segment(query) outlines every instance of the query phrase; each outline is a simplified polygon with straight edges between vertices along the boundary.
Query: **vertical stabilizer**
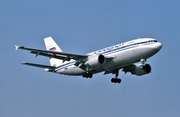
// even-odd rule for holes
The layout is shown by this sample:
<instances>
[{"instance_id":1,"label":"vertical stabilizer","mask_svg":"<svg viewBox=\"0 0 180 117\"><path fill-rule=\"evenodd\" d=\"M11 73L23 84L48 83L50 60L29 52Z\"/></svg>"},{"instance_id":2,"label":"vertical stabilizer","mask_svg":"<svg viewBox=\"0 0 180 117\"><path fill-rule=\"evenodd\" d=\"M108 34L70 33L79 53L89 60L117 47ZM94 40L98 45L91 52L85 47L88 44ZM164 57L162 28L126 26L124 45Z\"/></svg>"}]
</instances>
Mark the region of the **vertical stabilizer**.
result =
<instances>
[{"instance_id":1,"label":"vertical stabilizer","mask_svg":"<svg viewBox=\"0 0 180 117\"><path fill-rule=\"evenodd\" d=\"M62 51L60 48L52 38L53 37L46 37L48 38L44 38L44 42L46 47L46 50L53 51L63 52ZM50 58L49 61L50 61L50 65L52 66L56 66L61 65L63 61L58 59L52 58Z\"/></svg>"}]
</instances>

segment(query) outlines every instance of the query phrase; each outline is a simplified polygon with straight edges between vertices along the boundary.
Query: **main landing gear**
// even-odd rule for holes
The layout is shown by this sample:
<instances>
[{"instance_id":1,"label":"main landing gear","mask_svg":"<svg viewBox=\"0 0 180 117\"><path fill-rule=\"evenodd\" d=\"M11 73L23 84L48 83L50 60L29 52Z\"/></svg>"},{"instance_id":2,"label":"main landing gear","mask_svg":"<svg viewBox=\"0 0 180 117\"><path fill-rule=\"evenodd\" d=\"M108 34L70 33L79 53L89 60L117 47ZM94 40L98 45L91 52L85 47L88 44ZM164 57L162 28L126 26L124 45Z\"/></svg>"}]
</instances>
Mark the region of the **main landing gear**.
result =
<instances>
[{"instance_id":1,"label":"main landing gear","mask_svg":"<svg viewBox=\"0 0 180 117\"><path fill-rule=\"evenodd\" d=\"M93 76L93 75L87 72L88 73L84 73L83 76L85 78L92 78Z\"/></svg>"},{"instance_id":2,"label":"main landing gear","mask_svg":"<svg viewBox=\"0 0 180 117\"><path fill-rule=\"evenodd\" d=\"M115 78L112 78L111 81L113 83L121 83L121 79L119 77L118 79L119 72L118 68L116 71L115 69Z\"/></svg>"},{"instance_id":3,"label":"main landing gear","mask_svg":"<svg viewBox=\"0 0 180 117\"><path fill-rule=\"evenodd\" d=\"M83 77L86 78L92 78L93 76L93 74L89 73L90 66L87 66L86 69L86 73L83 74Z\"/></svg>"}]
</instances>

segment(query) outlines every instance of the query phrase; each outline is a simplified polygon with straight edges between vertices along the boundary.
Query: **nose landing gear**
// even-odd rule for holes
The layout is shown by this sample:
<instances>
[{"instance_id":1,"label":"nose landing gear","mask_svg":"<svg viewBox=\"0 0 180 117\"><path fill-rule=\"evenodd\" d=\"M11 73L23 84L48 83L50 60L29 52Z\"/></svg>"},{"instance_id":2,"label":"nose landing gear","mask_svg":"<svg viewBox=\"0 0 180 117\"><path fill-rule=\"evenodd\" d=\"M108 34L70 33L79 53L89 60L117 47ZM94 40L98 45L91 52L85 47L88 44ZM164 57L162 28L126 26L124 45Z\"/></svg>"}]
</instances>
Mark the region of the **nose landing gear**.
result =
<instances>
[{"instance_id":1,"label":"nose landing gear","mask_svg":"<svg viewBox=\"0 0 180 117\"><path fill-rule=\"evenodd\" d=\"M142 64L143 66L145 64L146 60L147 59L142 58L140 61Z\"/></svg>"}]
</instances>

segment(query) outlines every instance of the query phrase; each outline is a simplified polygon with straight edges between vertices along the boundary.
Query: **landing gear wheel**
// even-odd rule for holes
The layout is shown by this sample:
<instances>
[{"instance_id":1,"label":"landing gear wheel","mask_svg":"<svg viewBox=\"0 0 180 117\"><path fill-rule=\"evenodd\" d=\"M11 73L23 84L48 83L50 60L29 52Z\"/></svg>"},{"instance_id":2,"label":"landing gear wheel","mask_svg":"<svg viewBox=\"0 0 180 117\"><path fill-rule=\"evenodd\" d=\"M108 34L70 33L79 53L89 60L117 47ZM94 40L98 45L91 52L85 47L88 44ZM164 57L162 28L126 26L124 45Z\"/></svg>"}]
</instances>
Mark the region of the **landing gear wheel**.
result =
<instances>
[{"instance_id":1,"label":"landing gear wheel","mask_svg":"<svg viewBox=\"0 0 180 117\"><path fill-rule=\"evenodd\" d=\"M119 78L112 78L111 81L113 83L121 83L121 79Z\"/></svg>"},{"instance_id":2,"label":"landing gear wheel","mask_svg":"<svg viewBox=\"0 0 180 117\"><path fill-rule=\"evenodd\" d=\"M119 69L117 69L112 73L115 74L115 78L112 78L111 81L113 83L121 83L121 79L119 78L117 78L119 74Z\"/></svg>"},{"instance_id":3,"label":"landing gear wheel","mask_svg":"<svg viewBox=\"0 0 180 117\"><path fill-rule=\"evenodd\" d=\"M118 82L119 83L121 83L121 79L119 77Z\"/></svg>"},{"instance_id":4,"label":"landing gear wheel","mask_svg":"<svg viewBox=\"0 0 180 117\"><path fill-rule=\"evenodd\" d=\"M93 76L93 74L87 73L83 74L83 77L86 78L92 78Z\"/></svg>"}]
</instances>

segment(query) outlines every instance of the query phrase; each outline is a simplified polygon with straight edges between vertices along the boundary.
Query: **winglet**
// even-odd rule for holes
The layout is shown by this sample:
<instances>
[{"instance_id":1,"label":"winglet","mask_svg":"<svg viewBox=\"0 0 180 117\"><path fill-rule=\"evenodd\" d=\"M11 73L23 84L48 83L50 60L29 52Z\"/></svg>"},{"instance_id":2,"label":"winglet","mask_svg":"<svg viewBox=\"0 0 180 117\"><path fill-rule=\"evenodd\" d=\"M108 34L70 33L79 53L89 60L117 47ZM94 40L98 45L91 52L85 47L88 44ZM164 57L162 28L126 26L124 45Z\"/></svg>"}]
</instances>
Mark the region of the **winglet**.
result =
<instances>
[{"instance_id":1,"label":"winglet","mask_svg":"<svg viewBox=\"0 0 180 117\"><path fill-rule=\"evenodd\" d=\"M19 46L15 45L15 50L22 49L25 47L23 46Z\"/></svg>"},{"instance_id":2,"label":"winglet","mask_svg":"<svg viewBox=\"0 0 180 117\"><path fill-rule=\"evenodd\" d=\"M20 64L27 64L27 62L23 62Z\"/></svg>"},{"instance_id":3,"label":"winglet","mask_svg":"<svg viewBox=\"0 0 180 117\"><path fill-rule=\"evenodd\" d=\"M17 51L18 50L20 46L15 45L15 50Z\"/></svg>"}]
</instances>

